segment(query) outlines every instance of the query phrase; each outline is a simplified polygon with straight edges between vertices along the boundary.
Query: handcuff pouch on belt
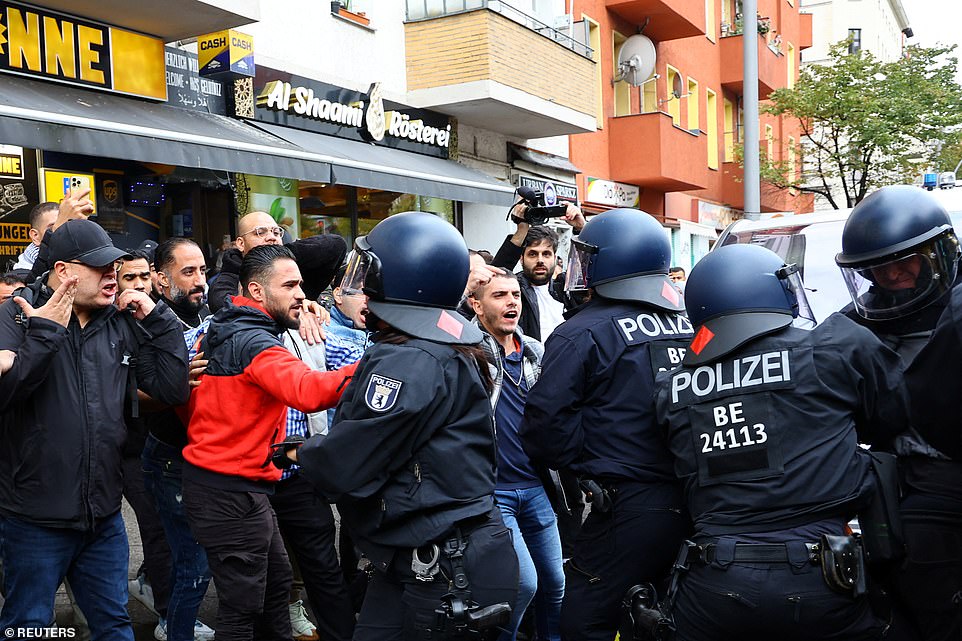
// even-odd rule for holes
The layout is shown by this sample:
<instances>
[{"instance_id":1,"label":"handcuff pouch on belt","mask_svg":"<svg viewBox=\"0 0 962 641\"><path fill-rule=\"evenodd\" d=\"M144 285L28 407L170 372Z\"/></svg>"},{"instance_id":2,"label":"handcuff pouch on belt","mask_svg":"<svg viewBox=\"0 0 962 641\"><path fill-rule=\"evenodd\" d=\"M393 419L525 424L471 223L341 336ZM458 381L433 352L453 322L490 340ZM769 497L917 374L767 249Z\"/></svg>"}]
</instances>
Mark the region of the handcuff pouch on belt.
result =
<instances>
[{"instance_id":1,"label":"handcuff pouch on belt","mask_svg":"<svg viewBox=\"0 0 962 641\"><path fill-rule=\"evenodd\" d=\"M822 534L820 538L819 547L819 558L824 580L830 589L836 592L850 595L855 598L861 597L867 593L866 576L864 557L861 544L858 538L854 536Z\"/></svg>"},{"instance_id":2,"label":"handcuff pouch on belt","mask_svg":"<svg viewBox=\"0 0 962 641\"><path fill-rule=\"evenodd\" d=\"M458 527L453 537L445 541L442 546L430 544L430 558L426 561L422 559L418 548L412 551L412 570L418 581L433 582L440 569L440 560L442 553L450 563L452 574L449 580L450 591L441 597L441 606L435 610L435 624L432 629L422 631L426 638L441 640L477 639L496 638L500 632L495 628L506 625L510 621L511 607L506 601L482 608L471 599L470 585L464 566L464 551L469 543Z\"/></svg>"}]
</instances>

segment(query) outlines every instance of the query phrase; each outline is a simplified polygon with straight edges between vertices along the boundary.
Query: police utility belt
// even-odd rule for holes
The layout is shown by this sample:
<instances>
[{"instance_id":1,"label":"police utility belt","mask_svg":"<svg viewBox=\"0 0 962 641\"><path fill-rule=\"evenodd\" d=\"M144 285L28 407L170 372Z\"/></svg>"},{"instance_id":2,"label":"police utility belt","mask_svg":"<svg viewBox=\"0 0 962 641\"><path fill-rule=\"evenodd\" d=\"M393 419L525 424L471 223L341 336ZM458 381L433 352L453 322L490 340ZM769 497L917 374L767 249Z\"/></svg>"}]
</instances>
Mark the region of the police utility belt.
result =
<instances>
[{"instance_id":1,"label":"police utility belt","mask_svg":"<svg viewBox=\"0 0 962 641\"><path fill-rule=\"evenodd\" d=\"M412 550L411 569L416 581L429 582L448 579L448 592L442 596L440 605L435 611L435 620L432 628L419 631L419 638L442 641L481 640L497 637L501 628L509 622L512 609L510 603L504 602L482 607L472 600L469 581L464 564L464 553L469 544L468 537L470 532L488 520L488 514L458 521L452 535L439 543L431 543ZM450 565L451 577L444 576L440 563L443 555Z\"/></svg>"},{"instance_id":2,"label":"police utility belt","mask_svg":"<svg viewBox=\"0 0 962 641\"><path fill-rule=\"evenodd\" d=\"M802 544L806 552L807 562L821 567L824 581L833 591L858 597L867 593L864 554L861 539L856 536L823 534L818 542L807 542ZM729 562L748 563L797 563L798 559L790 551L789 544L734 544L732 551L722 551L718 544L710 543L701 545L688 541L686 558L683 564L685 570L694 564L726 566Z\"/></svg>"}]
</instances>

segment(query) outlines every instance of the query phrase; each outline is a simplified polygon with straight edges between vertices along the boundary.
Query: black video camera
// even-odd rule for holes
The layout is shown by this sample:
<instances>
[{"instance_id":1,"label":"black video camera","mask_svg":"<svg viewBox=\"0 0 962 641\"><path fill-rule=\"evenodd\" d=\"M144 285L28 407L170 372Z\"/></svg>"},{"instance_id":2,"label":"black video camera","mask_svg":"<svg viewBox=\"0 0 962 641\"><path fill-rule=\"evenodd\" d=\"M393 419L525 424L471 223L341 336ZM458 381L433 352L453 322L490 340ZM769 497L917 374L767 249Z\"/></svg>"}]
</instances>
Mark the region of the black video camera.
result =
<instances>
[{"instance_id":1,"label":"black video camera","mask_svg":"<svg viewBox=\"0 0 962 641\"><path fill-rule=\"evenodd\" d=\"M464 600L450 592L442 598L442 606L435 610L436 622L432 633L437 633L437 639L477 639L481 640L496 639L500 634L501 628L509 623L512 607L506 602L498 603L482 608L474 602Z\"/></svg>"},{"instance_id":2,"label":"black video camera","mask_svg":"<svg viewBox=\"0 0 962 641\"><path fill-rule=\"evenodd\" d=\"M549 218L561 217L565 215L567 210L567 205L563 204L551 205L546 205L543 191L538 191L526 186L517 187L517 194L521 201L528 206L523 217L523 221L531 225L542 225L546 223ZM516 217L514 222L521 222Z\"/></svg>"}]
</instances>

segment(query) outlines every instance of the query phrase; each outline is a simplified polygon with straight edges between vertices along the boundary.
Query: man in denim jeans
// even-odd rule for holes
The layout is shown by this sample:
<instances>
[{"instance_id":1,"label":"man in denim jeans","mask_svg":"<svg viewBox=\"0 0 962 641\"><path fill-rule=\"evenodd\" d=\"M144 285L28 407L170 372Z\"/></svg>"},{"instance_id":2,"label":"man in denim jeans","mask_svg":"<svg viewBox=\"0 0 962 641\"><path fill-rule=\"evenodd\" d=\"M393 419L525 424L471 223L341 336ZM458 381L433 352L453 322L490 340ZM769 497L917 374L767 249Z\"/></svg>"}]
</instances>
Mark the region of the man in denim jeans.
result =
<instances>
[{"instance_id":1,"label":"man in denim jeans","mask_svg":"<svg viewBox=\"0 0 962 641\"><path fill-rule=\"evenodd\" d=\"M556 516L542 482L548 470L538 470L523 449L518 434L527 393L540 374L540 364L543 348L539 342L521 333L517 326L522 306L521 291L516 274L506 272L491 277L490 281L470 294L469 300L484 334L483 346L488 357L494 385L491 398L497 432L498 470L495 496L505 524L511 529L520 570L520 589L508 631L500 636L503 641L513 640L526 610L540 588L536 611L540 638L560 640L559 628L560 612L565 582L562 566L562 552Z\"/></svg>"},{"instance_id":2,"label":"man in denim jeans","mask_svg":"<svg viewBox=\"0 0 962 641\"><path fill-rule=\"evenodd\" d=\"M194 538L188 525L181 496L182 449L187 443L186 428L177 409L168 408L147 418L150 429L142 456L145 486L155 503L170 548L172 561L169 600L153 635L160 641L208 641L214 637L213 630L196 619L197 612L205 594L211 577L204 548ZM195 366L199 339L206 332L208 320L202 316L206 278L205 259L199 247L191 239L171 238L156 248L154 261L161 298L177 315L189 354Z\"/></svg>"},{"instance_id":3,"label":"man in denim jeans","mask_svg":"<svg viewBox=\"0 0 962 641\"><path fill-rule=\"evenodd\" d=\"M134 640L127 608L128 542L120 510L122 487L121 448L126 437L124 407L133 403L138 386L161 403L180 404L187 400L187 355L179 334L177 319L164 303L154 303L145 293L130 289L117 296L116 261L127 254L113 246L105 230L85 218L92 210L86 192L64 198L55 230L44 238L41 250L52 269L17 298L0 306L0 348L18 352L13 367L0 378L0 432L4 437L0 455L0 546L7 600L0 615L0 628L5 638L34 637L53 620L54 596L64 576L70 581L77 603L89 622L93 641ZM63 310L57 317L35 313L34 308L48 304ZM68 289L73 293L62 307Z\"/></svg>"}]
</instances>

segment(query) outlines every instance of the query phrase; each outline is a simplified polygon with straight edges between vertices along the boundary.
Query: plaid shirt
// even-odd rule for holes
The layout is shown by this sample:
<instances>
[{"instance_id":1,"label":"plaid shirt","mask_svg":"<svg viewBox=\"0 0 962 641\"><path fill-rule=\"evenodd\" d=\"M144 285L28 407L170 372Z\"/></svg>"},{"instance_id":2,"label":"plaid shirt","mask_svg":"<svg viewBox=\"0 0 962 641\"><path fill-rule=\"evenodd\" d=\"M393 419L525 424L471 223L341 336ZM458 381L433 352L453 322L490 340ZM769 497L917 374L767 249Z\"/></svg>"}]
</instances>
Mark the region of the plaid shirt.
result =
<instances>
[{"instance_id":1,"label":"plaid shirt","mask_svg":"<svg viewBox=\"0 0 962 641\"><path fill-rule=\"evenodd\" d=\"M325 343L325 362L328 370L334 370L357 361L363 352L358 346L344 338L328 331ZM308 421L305 413L293 408L288 408L286 423L286 430L287 438L296 435L308 439ZM296 464L289 469L282 471L281 481L285 480L291 477L298 468Z\"/></svg>"}]
</instances>

